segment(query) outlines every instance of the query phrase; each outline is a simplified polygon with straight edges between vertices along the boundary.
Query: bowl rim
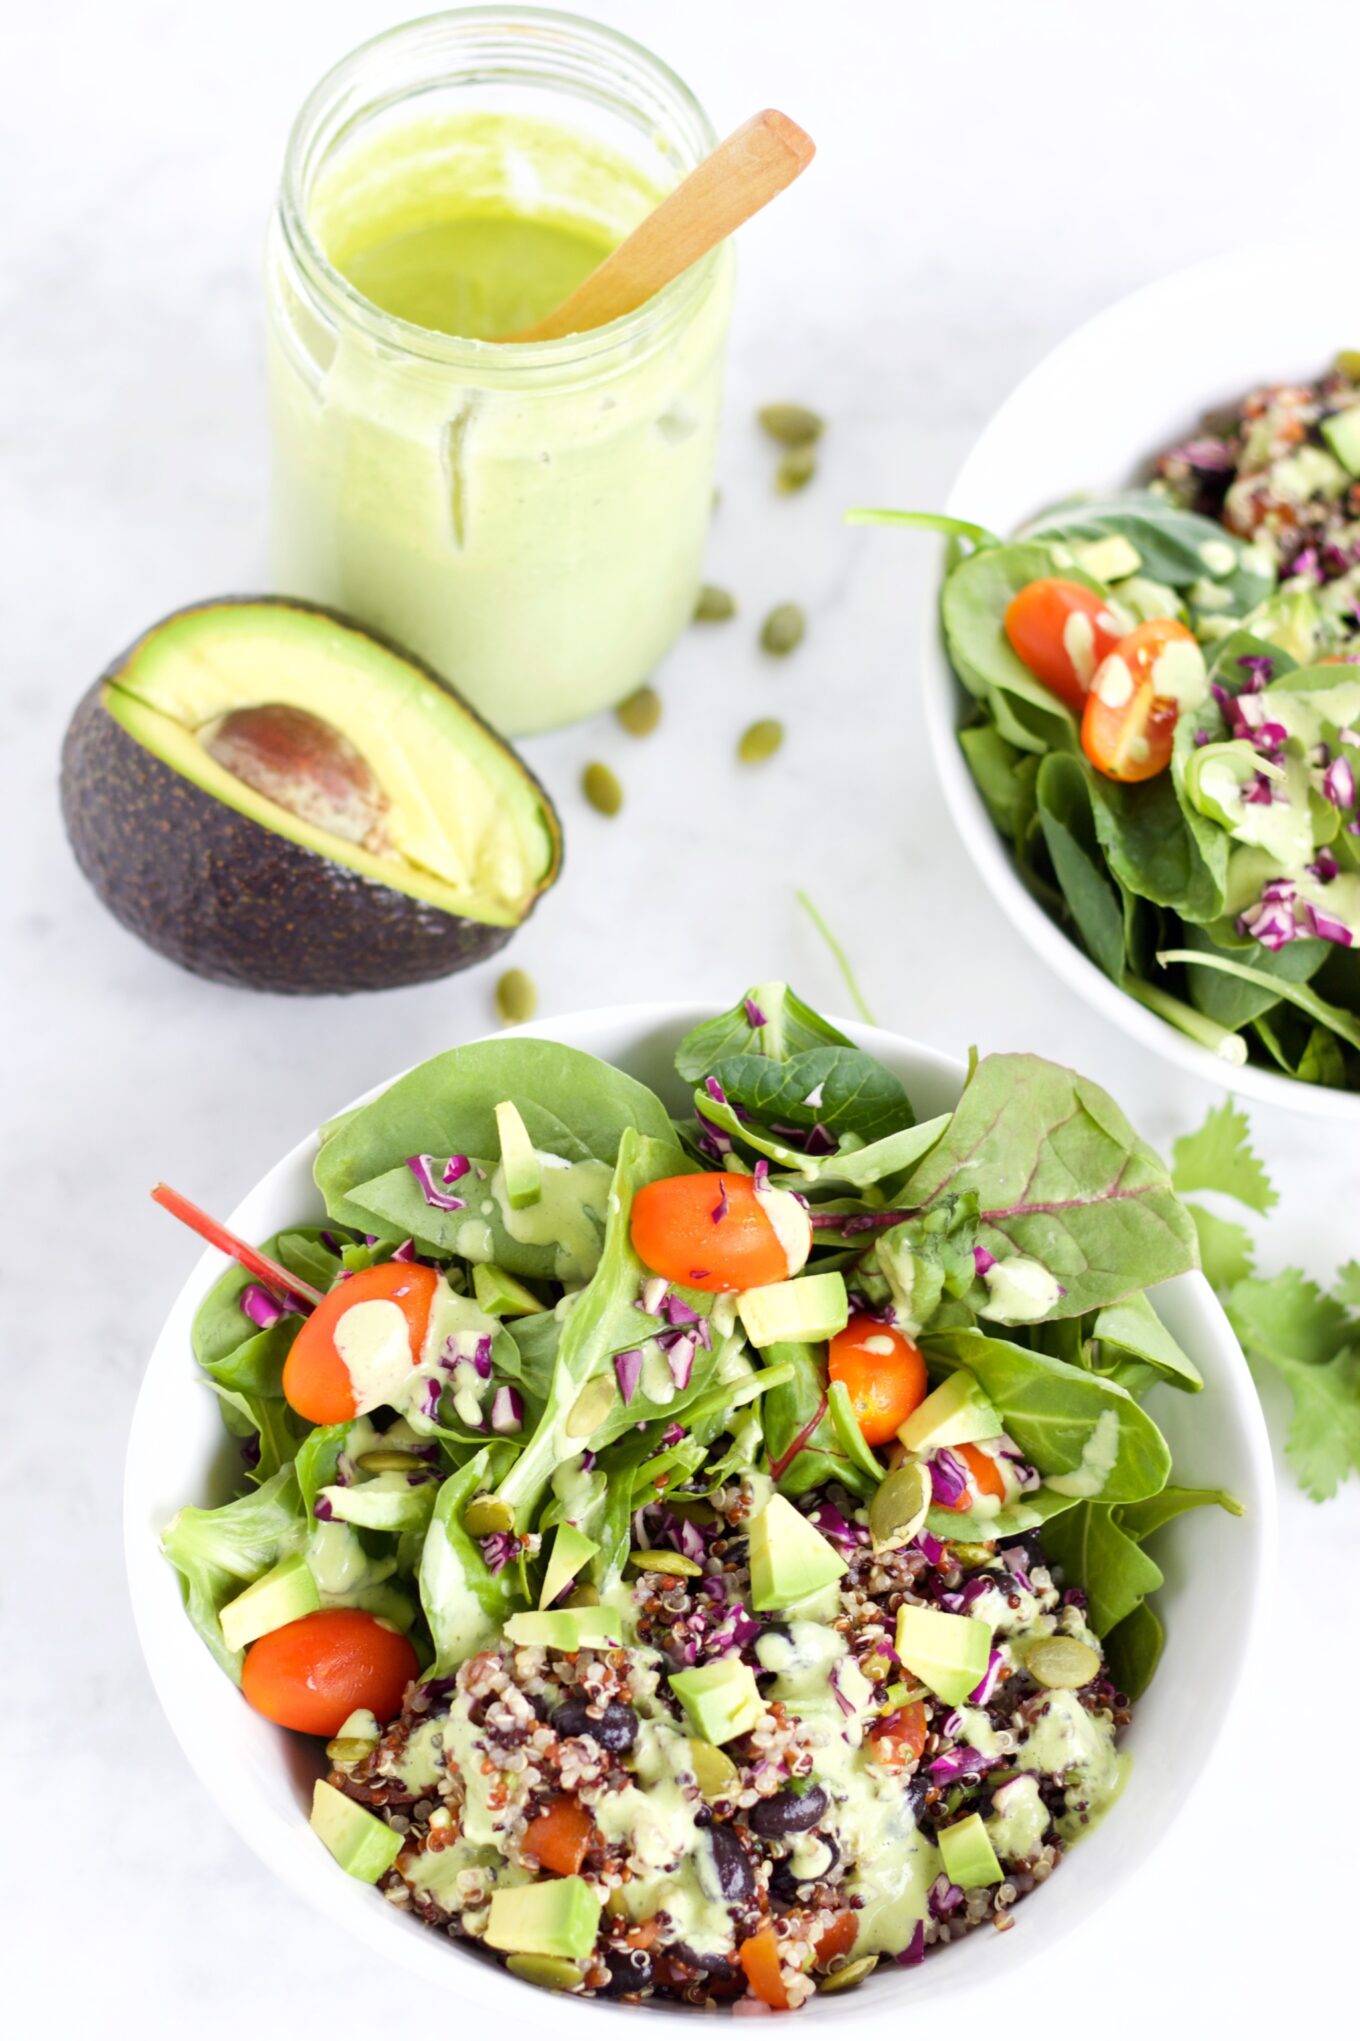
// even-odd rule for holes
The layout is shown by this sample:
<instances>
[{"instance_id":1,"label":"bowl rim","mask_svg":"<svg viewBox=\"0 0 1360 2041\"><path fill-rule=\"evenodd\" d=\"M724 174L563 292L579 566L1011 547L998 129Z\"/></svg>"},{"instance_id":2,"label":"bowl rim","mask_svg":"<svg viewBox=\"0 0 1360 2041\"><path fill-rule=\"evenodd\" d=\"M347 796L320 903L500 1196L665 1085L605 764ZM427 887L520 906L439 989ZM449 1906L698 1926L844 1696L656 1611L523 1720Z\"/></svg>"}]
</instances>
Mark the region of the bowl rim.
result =
<instances>
[{"instance_id":1,"label":"bowl rim","mask_svg":"<svg viewBox=\"0 0 1360 2041\"><path fill-rule=\"evenodd\" d=\"M377 1892L334 1871L321 1850L299 1854L297 1813L243 1792L228 1797L219 1785L219 1750L178 1688L177 1663L191 1666L194 1685L223 1677L175 1600L175 1622L166 1621L167 1564L149 1527L141 1486L152 1445L148 1436L164 1370L181 1365L192 1314L224 1264L216 1249L206 1248L195 1260L158 1333L138 1387L126 1445L122 1498L124 1561L135 1628L156 1699L184 1756L215 1805L258 1859L299 1898L405 1970L489 2010L529 2012L518 1984L498 1966L455 1942L453 1967L445 1943L409 1916L379 1903ZM1276 1569L1277 1501L1269 1437L1249 1369L1226 1315L1202 1273L1191 1270L1164 1287L1187 1286L1226 1367L1227 1393L1241 1423L1251 1491L1247 1504L1257 1555L1240 1624L1237 1666L1223 1697L1211 1754L1216 1754L1222 1728L1262 1648L1263 1619ZM583 1009L471 1039L541 1038L578 1046L581 1037L607 1028L641 1046L662 1030L674 1034L722 1008L719 1002L675 1000ZM829 1021L862 1047L913 1063L922 1075L961 1090L966 1064L896 1032L830 1015ZM885 1978L878 1992L813 2003L823 2029L852 2017L862 2033L900 2018L901 2001ZM315 1128L291 1145L238 1201L224 1222L234 1230L249 1230L248 1208L314 1154L320 1136ZM984 1963L955 1962L946 1981L936 1976L919 2006L947 1991L954 2003L983 1990L1005 1988ZM1048 1936L1031 1935L1007 1949L1007 1977L1037 1961L1080 1922L1060 1922ZM604 2010L635 2015L640 2009L605 2000L574 2001L558 1996L551 2017L577 2023ZM1144 1869L1199 1788L1207 1766L1186 1783L1171 1818L1134 1866ZM405 1073L400 1069L364 1090L350 1103L357 1107L379 1096ZM646 2005L648 2017L689 2018L692 2010L661 2001ZM1125 1873L1109 1879L1109 1897L1116 1895ZM999 1938L968 1937L968 1945L989 1945Z\"/></svg>"},{"instance_id":2,"label":"bowl rim","mask_svg":"<svg viewBox=\"0 0 1360 2041\"><path fill-rule=\"evenodd\" d=\"M1182 1034L1111 981L1028 891L969 774L958 740L959 710L968 698L949 661L940 624L938 595L943 583L947 545L938 548L940 569L925 616L920 646L927 729L935 765L955 827L978 876L1034 952L1080 997L1142 1046L1226 1092L1307 1116L1360 1120L1360 1093L1311 1084L1251 1062L1237 1067ZM1299 260L1300 244L1277 242L1234 251L1180 267L1119 297L1074 328L1025 373L991 414L955 474L944 502L945 514L966 519L976 515L974 476L1014 413L1028 403L1033 386L1055 376L1067 360L1082 354L1129 318L1188 289L1247 271L1266 275L1273 255ZM1130 467L1147 456L1148 448L1131 449Z\"/></svg>"}]
</instances>

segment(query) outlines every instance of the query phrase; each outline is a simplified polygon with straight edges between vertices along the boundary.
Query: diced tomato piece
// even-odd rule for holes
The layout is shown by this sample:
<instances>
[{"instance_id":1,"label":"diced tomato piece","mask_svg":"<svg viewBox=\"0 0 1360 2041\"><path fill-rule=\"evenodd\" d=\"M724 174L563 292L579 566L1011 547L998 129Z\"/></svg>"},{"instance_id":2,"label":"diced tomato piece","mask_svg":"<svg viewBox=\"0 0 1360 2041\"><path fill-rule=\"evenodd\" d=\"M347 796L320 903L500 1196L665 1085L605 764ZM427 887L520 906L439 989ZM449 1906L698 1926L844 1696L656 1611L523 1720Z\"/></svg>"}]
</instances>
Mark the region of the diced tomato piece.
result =
<instances>
[{"instance_id":1,"label":"diced tomato piece","mask_svg":"<svg viewBox=\"0 0 1360 2041\"><path fill-rule=\"evenodd\" d=\"M924 1399L927 1392L926 1364L920 1351L905 1334L864 1314L854 1316L829 1343L828 1370L831 1380L845 1385L866 1444L877 1447L893 1440L900 1426Z\"/></svg>"},{"instance_id":2,"label":"diced tomato piece","mask_svg":"<svg viewBox=\"0 0 1360 2041\"><path fill-rule=\"evenodd\" d=\"M591 1815L574 1795L557 1796L525 1829L523 1844L526 1853L536 1858L543 1868L561 1876L569 1876L579 1872L586 1853L593 1825Z\"/></svg>"},{"instance_id":3,"label":"diced tomato piece","mask_svg":"<svg viewBox=\"0 0 1360 2041\"><path fill-rule=\"evenodd\" d=\"M857 1916L852 1912L841 1913L815 1944L814 1960L817 1967L824 1968L837 1957L848 1956L856 1939L858 1928Z\"/></svg>"},{"instance_id":4,"label":"diced tomato piece","mask_svg":"<svg viewBox=\"0 0 1360 2041\"><path fill-rule=\"evenodd\" d=\"M777 1940L773 1927L767 1924L739 1945L738 1955L752 1992L765 2004L775 2010L790 2010L789 2001L781 1970Z\"/></svg>"},{"instance_id":5,"label":"diced tomato piece","mask_svg":"<svg viewBox=\"0 0 1360 2041\"><path fill-rule=\"evenodd\" d=\"M903 1767L920 1758L926 1743L928 1728L925 1706L920 1702L912 1702L879 1717L871 1726L868 1732L876 1761L895 1767Z\"/></svg>"}]
</instances>

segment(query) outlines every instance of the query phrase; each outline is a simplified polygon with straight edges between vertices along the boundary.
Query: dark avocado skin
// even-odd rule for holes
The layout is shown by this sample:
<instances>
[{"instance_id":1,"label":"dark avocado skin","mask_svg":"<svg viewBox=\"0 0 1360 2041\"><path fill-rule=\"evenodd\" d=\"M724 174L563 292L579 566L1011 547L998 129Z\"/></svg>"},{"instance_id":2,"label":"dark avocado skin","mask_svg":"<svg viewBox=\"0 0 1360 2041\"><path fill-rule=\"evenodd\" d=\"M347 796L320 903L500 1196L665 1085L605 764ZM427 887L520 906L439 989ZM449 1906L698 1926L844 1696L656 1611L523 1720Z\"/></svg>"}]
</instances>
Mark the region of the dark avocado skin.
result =
<instances>
[{"instance_id":1,"label":"dark avocado skin","mask_svg":"<svg viewBox=\"0 0 1360 2041\"><path fill-rule=\"evenodd\" d=\"M287 840L216 799L136 742L101 705L101 688L122 669L122 658L92 686L75 711L63 745L60 788L64 822L77 862L99 897L121 923L159 953L200 976L241 987L292 994L327 994L392 988L444 977L495 955L517 931L450 914ZM556 832L556 815L539 788L543 811Z\"/></svg>"}]
</instances>

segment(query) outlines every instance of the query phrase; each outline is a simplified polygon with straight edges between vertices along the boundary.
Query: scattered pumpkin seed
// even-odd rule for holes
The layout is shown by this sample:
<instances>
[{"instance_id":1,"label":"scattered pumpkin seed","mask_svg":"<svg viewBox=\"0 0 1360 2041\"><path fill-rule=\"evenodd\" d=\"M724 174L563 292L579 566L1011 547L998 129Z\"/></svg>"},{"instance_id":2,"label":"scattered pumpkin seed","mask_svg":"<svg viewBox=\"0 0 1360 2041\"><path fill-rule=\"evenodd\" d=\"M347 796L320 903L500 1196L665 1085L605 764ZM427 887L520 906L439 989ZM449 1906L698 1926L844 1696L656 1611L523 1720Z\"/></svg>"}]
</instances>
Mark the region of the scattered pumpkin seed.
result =
<instances>
[{"instance_id":1,"label":"scattered pumpkin seed","mask_svg":"<svg viewBox=\"0 0 1360 2041\"><path fill-rule=\"evenodd\" d=\"M560 1991L575 1991L580 1989L584 1980L584 1972L579 1964L567 1958L535 1954L512 1954L506 1957L506 1970L521 1980L545 1989Z\"/></svg>"},{"instance_id":2,"label":"scattered pumpkin seed","mask_svg":"<svg viewBox=\"0 0 1360 2041\"><path fill-rule=\"evenodd\" d=\"M646 736L655 730L661 719L662 705L660 695L649 685L643 685L616 706L615 714L622 727L631 735L637 737Z\"/></svg>"},{"instance_id":3,"label":"scattered pumpkin seed","mask_svg":"<svg viewBox=\"0 0 1360 2041\"><path fill-rule=\"evenodd\" d=\"M806 626L804 612L797 603L786 602L776 606L766 617L760 632L760 644L766 652L775 656L786 656L800 644L804 636Z\"/></svg>"},{"instance_id":4,"label":"scattered pumpkin seed","mask_svg":"<svg viewBox=\"0 0 1360 2041\"><path fill-rule=\"evenodd\" d=\"M811 444L820 437L824 429L824 421L819 414L805 406L790 402L777 402L762 407L757 414L759 423L768 435L781 445L792 448Z\"/></svg>"},{"instance_id":5,"label":"scattered pumpkin seed","mask_svg":"<svg viewBox=\"0 0 1360 2041\"><path fill-rule=\"evenodd\" d=\"M907 1461L887 1475L870 1500L868 1514L872 1545L876 1554L898 1548L910 1542L918 1533L925 1522L931 1500L931 1483L928 1473L918 1462Z\"/></svg>"},{"instance_id":6,"label":"scattered pumpkin seed","mask_svg":"<svg viewBox=\"0 0 1360 2041\"><path fill-rule=\"evenodd\" d=\"M1052 1689L1075 1689L1086 1685L1100 1670L1100 1656L1094 1649L1077 1638L1055 1635L1041 1640L1030 1647L1025 1656L1026 1669L1040 1685Z\"/></svg>"},{"instance_id":7,"label":"scattered pumpkin seed","mask_svg":"<svg viewBox=\"0 0 1360 2041\"><path fill-rule=\"evenodd\" d=\"M744 765L754 765L765 762L779 750L784 738L784 726L778 719L760 719L750 725L739 740L738 757Z\"/></svg>"},{"instance_id":8,"label":"scattered pumpkin seed","mask_svg":"<svg viewBox=\"0 0 1360 2041\"><path fill-rule=\"evenodd\" d=\"M813 478L816 472L816 458L813 446L809 443L791 449L780 462L776 472L775 485L779 493L794 493L804 488Z\"/></svg>"},{"instance_id":9,"label":"scattered pumpkin seed","mask_svg":"<svg viewBox=\"0 0 1360 2041\"><path fill-rule=\"evenodd\" d=\"M817 1991L821 1994L850 1989L858 1985L877 1967L878 1955L869 1955L848 1963L838 1970L831 1972L817 1980Z\"/></svg>"},{"instance_id":10,"label":"scattered pumpkin seed","mask_svg":"<svg viewBox=\"0 0 1360 2041\"><path fill-rule=\"evenodd\" d=\"M688 1739L691 1764L701 1795L710 1802L730 1797L740 1784L740 1772L732 1759L719 1747L702 1740Z\"/></svg>"},{"instance_id":11,"label":"scattered pumpkin seed","mask_svg":"<svg viewBox=\"0 0 1360 2041\"><path fill-rule=\"evenodd\" d=\"M495 1495L484 1493L473 1498L467 1505L463 1514L463 1527L471 1537L480 1538L510 1531L514 1529L514 1512L510 1505Z\"/></svg>"},{"instance_id":12,"label":"scattered pumpkin seed","mask_svg":"<svg viewBox=\"0 0 1360 2041\"><path fill-rule=\"evenodd\" d=\"M376 1747L377 1739L341 1736L330 1740L326 1746L326 1756L334 1765L352 1765L360 1762Z\"/></svg>"},{"instance_id":13,"label":"scattered pumpkin seed","mask_svg":"<svg viewBox=\"0 0 1360 2041\"><path fill-rule=\"evenodd\" d=\"M568 1597L566 1606L579 1608L596 1607L600 1604L599 1591L592 1585L588 1583L576 1586Z\"/></svg>"},{"instance_id":14,"label":"scattered pumpkin seed","mask_svg":"<svg viewBox=\"0 0 1360 2041\"><path fill-rule=\"evenodd\" d=\"M736 613L737 607L734 597L726 590L716 586L705 584L700 588L693 614L694 622L714 622L730 620Z\"/></svg>"},{"instance_id":15,"label":"scattered pumpkin seed","mask_svg":"<svg viewBox=\"0 0 1360 2041\"><path fill-rule=\"evenodd\" d=\"M1353 381L1360 381L1360 350L1347 349L1339 351L1334 364L1336 371Z\"/></svg>"},{"instance_id":16,"label":"scattered pumpkin seed","mask_svg":"<svg viewBox=\"0 0 1360 2041\"><path fill-rule=\"evenodd\" d=\"M619 812L623 804L623 792L617 777L609 767L597 761L586 765L582 775L582 790L587 802L601 814L612 817Z\"/></svg>"},{"instance_id":17,"label":"scattered pumpkin seed","mask_svg":"<svg viewBox=\"0 0 1360 2041\"><path fill-rule=\"evenodd\" d=\"M701 1564L686 1556L669 1551L645 1549L633 1551L630 1555L631 1563L640 1570L651 1571L678 1577L702 1577L703 1571Z\"/></svg>"},{"instance_id":18,"label":"scattered pumpkin seed","mask_svg":"<svg viewBox=\"0 0 1360 2041\"><path fill-rule=\"evenodd\" d=\"M356 1457L355 1465L366 1473L377 1473L414 1470L423 1466L424 1462L414 1453L389 1448L370 1451Z\"/></svg>"},{"instance_id":19,"label":"scattered pumpkin seed","mask_svg":"<svg viewBox=\"0 0 1360 2041\"><path fill-rule=\"evenodd\" d=\"M587 1381L569 1411L565 1425L566 1436L574 1438L585 1438L595 1430L612 1408L617 1392L613 1376L597 1375Z\"/></svg>"},{"instance_id":20,"label":"scattered pumpkin seed","mask_svg":"<svg viewBox=\"0 0 1360 2041\"><path fill-rule=\"evenodd\" d=\"M538 1002L537 989L532 979L522 969L512 968L503 973L495 987L495 1003L498 1016L502 1024L507 1026L521 1024L531 1019L536 1011Z\"/></svg>"},{"instance_id":21,"label":"scattered pumpkin seed","mask_svg":"<svg viewBox=\"0 0 1360 2041\"><path fill-rule=\"evenodd\" d=\"M958 1565L967 1568L983 1566L993 1557L993 1549L986 1544L964 1541L950 1541L949 1550Z\"/></svg>"}]
</instances>

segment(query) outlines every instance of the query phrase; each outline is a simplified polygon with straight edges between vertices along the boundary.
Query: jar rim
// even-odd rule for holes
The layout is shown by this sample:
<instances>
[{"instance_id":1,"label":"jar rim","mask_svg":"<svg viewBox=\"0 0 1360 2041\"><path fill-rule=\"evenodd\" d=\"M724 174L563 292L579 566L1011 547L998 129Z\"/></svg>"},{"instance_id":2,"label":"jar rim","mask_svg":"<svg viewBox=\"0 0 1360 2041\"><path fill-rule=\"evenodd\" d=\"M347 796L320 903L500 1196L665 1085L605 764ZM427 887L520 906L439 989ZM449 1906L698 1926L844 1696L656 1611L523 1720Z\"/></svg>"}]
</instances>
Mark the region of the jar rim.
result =
<instances>
[{"instance_id":1,"label":"jar rim","mask_svg":"<svg viewBox=\"0 0 1360 2041\"><path fill-rule=\"evenodd\" d=\"M505 30L527 42L535 30L548 31L558 47L568 37L578 54L600 53L622 58L666 94L690 131L695 163L716 146L716 131L693 91L663 60L639 41L608 25L574 13L530 5L487 5L443 10L390 27L365 40L330 67L307 96L294 121L287 140L277 213L285 245L315 295L390 351L435 365L475 370L479 377L606 365L607 358L658 337L679 321L713 281L724 246L714 249L637 308L604 325L558 339L533 342L495 341L450 335L389 314L358 290L327 256L309 223L306 184L310 151L328 111L374 56L433 32L450 31L472 43L479 34ZM424 88L416 81L373 101L374 108L401 103ZM535 47L549 48L547 36Z\"/></svg>"}]
</instances>

